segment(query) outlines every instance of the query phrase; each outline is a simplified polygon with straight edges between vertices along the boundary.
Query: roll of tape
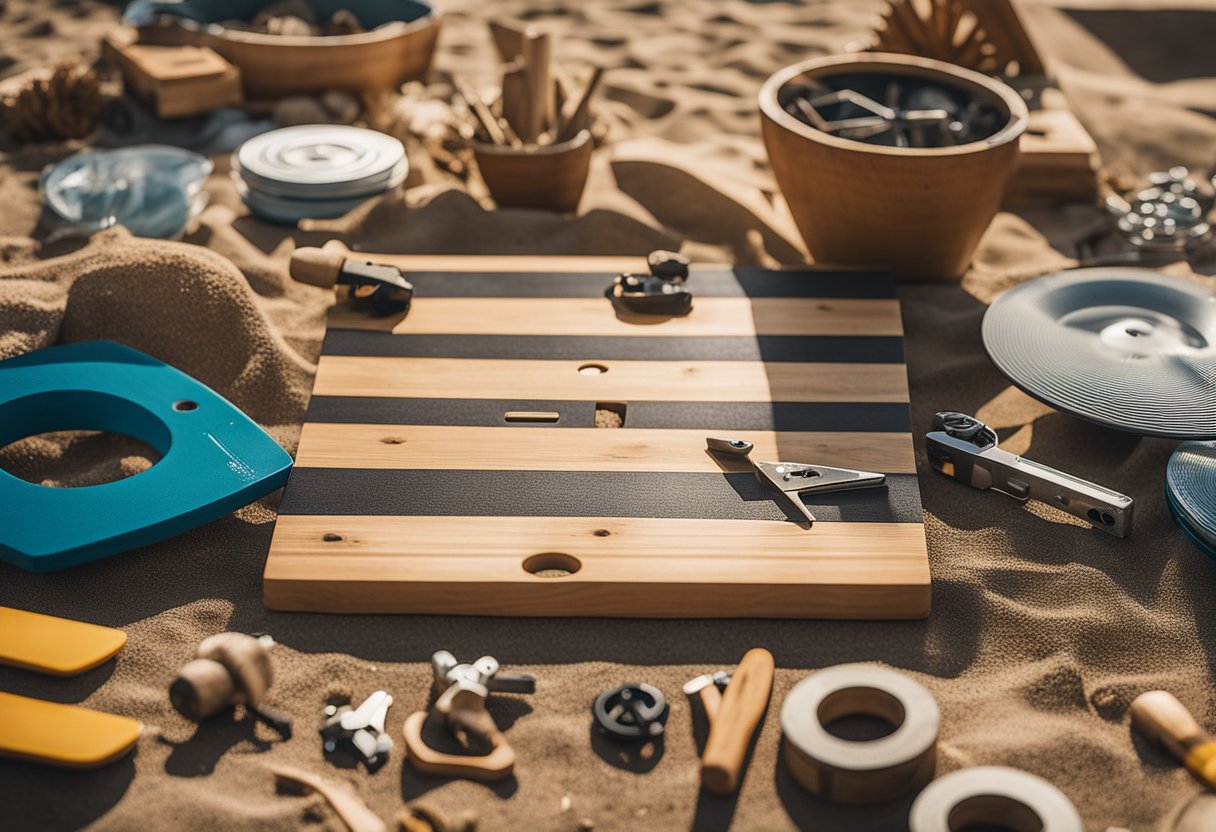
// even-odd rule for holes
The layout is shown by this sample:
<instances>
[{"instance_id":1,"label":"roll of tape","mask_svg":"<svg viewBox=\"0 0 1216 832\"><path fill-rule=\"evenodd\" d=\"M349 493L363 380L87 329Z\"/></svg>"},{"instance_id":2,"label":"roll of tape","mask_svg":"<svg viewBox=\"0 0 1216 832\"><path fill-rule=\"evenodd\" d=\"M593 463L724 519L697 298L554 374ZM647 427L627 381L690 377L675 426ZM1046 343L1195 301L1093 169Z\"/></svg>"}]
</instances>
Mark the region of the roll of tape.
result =
<instances>
[{"instance_id":1,"label":"roll of tape","mask_svg":"<svg viewBox=\"0 0 1216 832\"><path fill-rule=\"evenodd\" d=\"M892 800L930 781L936 762L936 741L940 724L940 712L930 692L912 678L894 670L867 664L844 664L818 671L798 684L786 698L781 711L784 759L791 776L806 789L827 799L843 803L874 803ZM850 741L831 735L824 726L843 716L864 714L879 717L896 726L895 732L874 741Z\"/></svg>"},{"instance_id":2,"label":"roll of tape","mask_svg":"<svg viewBox=\"0 0 1216 832\"><path fill-rule=\"evenodd\" d=\"M936 780L922 791L911 807L908 827L911 832L943 832L983 824L998 824L1015 832L1084 832L1081 816L1066 796L1047 780L1020 770L1006 767L974 767L953 772Z\"/></svg>"}]
</instances>

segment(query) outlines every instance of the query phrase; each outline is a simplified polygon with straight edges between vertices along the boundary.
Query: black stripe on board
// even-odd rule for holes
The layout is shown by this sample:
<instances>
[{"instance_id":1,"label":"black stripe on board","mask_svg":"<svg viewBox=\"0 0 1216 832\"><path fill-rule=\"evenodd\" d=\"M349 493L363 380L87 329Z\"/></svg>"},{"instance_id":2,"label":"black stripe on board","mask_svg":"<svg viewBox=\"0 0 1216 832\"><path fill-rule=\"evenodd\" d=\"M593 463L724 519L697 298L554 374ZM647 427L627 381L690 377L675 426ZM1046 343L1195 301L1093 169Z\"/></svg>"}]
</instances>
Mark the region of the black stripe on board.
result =
<instances>
[{"instance_id":1,"label":"black stripe on board","mask_svg":"<svg viewBox=\"0 0 1216 832\"><path fill-rule=\"evenodd\" d=\"M791 402L757 403L636 402L626 405L625 428L702 429L709 431L758 430L819 432L911 432L909 406L903 403L813 403ZM509 411L556 412L560 414L558 422L539 425L546 427L594 427L595 402L574 401L462 399L417 399L386 397L313 396L308 409L306 422L400 425L495 426L528 427L528 423L507 423L503 417Z\"/></svg>"},{"instance_id":2,"label":"black stripe on board","mask_svg":"<svg viewBox=\"0 0 1216 832\"><path fill-rule=\"evenodd\" d=\"M903 342L899 336L743 336L726 337L654 336L534 336L416 335L336 328L327 331L322 350L322 355L339 356L476 358L561 360L617 360L814 362L843 363L904 363Z\"/></svg>"},{"instance_id":3,"label":"black stripe on board","mask_svg":"<svg viewBox=\"0 0 1216 832\"><path fill-rule=\"evenodd\" d=\"M800 518L796 511L750 474L683 473L383 470L296 468L292 472L279 509L280 514L329 515L504 516L561 516L779 520ZM888 475L886 488L818 495L805 501L819 521L922 523L919 487L915 475Z\"/></svg>"},{"instance_id":4,"label":"black stripe on board","mask_svg":"<svg viewBox=\"0 0 1216 832\"><path fill-rule=\"evenodd\" d=\"M693 270L688 284L694 294L706 297L801 297L873 299L892 299L897 297L893 278L886 273L857 271L779 271L742 267L734 269ZM603 298L605 289L612 284L615 275L607 273L572 272L568 273L451 273L419 271L406 273L418 297L557 298ZM645 258L639 258L638 269L644 273L646 269Z\"/></svg>"}]
</instances>

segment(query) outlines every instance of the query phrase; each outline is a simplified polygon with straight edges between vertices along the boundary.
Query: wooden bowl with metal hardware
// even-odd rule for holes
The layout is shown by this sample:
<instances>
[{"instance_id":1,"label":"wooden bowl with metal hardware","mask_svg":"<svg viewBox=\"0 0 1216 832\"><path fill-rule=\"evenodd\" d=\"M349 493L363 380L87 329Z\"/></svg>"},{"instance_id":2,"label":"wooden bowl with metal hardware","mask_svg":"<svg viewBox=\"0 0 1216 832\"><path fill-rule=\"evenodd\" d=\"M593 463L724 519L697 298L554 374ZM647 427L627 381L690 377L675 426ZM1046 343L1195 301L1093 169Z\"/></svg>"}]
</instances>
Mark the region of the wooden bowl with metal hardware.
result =
<instances>
[{"instance_id":1,"label":"wooden bowl with metal hardware","mask_svg":"<svg viewBox=\"0 0 1216 832\"><path fill-rule=\"evenodd\" d=\"M290 95L338 89L354 93L393 89L405 82L423 77L429 69L439 30L440 16L430 3L419 0L308 0L318 18L327 18L340 10L351 11L368 31L351 34L304 36L259 33L223 25L224 21L250 20L269 3L264 0L182 0L175 2L136 0L124 12L123 21L139 28L141 42L209 47L240 70L247 99L272 99Z\"/></svg>"},{"instance_id":2,"label":"wooden bowl with metal hardware","mask_svg":"<svg viewBox=\"0 0 1216 832\"><path fill-rule=\"evenodd\" d=\"M759 96L762 132L774 175L813 258L821 264L879 267L909 279L956 280L964 273L983 233L998 210L1007 183L1019 160L1019 140L1028 122L1027 106L1013 89L1002 82L944 62L907 55L864 53L812 59L784 68L765 82ZM892 146L844 137L814 127L783 109L782 102L792 85L825 84L834 78L868 78L932 86L983 104L999 114L993 131L973 141L934 147Z\"/></svg>"},{"instance_id":3,"label":"wooden bowl with metal hardware","mask_svg":"<svg viewBox=\"0 0 1216 832\"><path fill-rule=\"evenodd\" d=\"M474 142L473 149L478 168L496 204L500 207L533 208L561 212L572 212L576 210L586 183L594 144L590 129L583 129L570 140L553 144L518 147Z\"/></svg>"}]
</instances>

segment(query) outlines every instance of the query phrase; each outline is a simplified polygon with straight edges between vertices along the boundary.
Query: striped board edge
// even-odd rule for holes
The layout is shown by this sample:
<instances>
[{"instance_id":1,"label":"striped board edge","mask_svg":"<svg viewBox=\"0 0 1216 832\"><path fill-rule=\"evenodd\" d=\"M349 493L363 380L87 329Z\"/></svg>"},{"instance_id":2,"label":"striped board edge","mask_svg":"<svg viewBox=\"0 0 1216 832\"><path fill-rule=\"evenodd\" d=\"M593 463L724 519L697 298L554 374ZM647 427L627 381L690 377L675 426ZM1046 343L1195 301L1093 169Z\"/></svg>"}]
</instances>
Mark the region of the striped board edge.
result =
<instances>
[{"instance_id":1,"label":"striped board edge","mask_svg":"<svg viewBox=\"0 0 1216 832\"><path fill-rule=\"evenodd\" d=\"M296 461L282 500L264 575L264 605L282 611L530 616L725 617L893 619L926 617L930 606L930 576L912 441L900 309L892 277L868 272L693 266L694 310L686 317L634 316L616 310L603 294L617 272L645 270L645 258L357 255L401 267L416 287L412 307L405 317L372 318L353 311L342 298L332 310ZM754 459L801 462L884 472L886 488L818 495L806 501L817 519L812 528L753 476L746 460L724 460L705 451L709 436L750 440Z\"/></svg>"}]
</instances>

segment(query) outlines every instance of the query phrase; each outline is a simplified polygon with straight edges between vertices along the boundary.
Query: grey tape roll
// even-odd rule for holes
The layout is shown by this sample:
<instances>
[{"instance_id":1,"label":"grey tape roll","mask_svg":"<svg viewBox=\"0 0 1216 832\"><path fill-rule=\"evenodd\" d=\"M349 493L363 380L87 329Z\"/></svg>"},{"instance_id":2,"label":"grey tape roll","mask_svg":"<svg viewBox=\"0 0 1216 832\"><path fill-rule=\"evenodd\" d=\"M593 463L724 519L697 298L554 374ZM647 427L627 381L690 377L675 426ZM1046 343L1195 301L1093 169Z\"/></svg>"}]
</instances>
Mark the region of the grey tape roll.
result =
<instances>
[{"instance_id":1,"label":"grey tape roll","mask_svg":"<svg viewBox=\"0 0 1216 832\"><path fill-rule=\"evenodd\" d=\"M1048 781L1018 769L992 766L962 769L939 778L924 789L912 805L908 825L910 832L944 832L973 825L998 823L1017 832L1084 832L1083 822L1075 807L1063 793Z\"/></svg>"},{"instance_id":2,"label":"grey tape roll","mask_svg":"<svg viewBox=\"0 0 1216 832\"><path fill-rule=\"evenodd\" d=\"M806 789L827 799L843 803L876 803L894 799L930 781L936 763L936 744L941 714L931 692L912 678L894 670L867 664L844 664L818 671L798 684L786 698L781 710L784 761L792 777ZM840 717L858 714L875 715L897 726L894 732L877 740L861 742L845 740L830 734L823 726Z\"/></svg>"}]
</instances>

